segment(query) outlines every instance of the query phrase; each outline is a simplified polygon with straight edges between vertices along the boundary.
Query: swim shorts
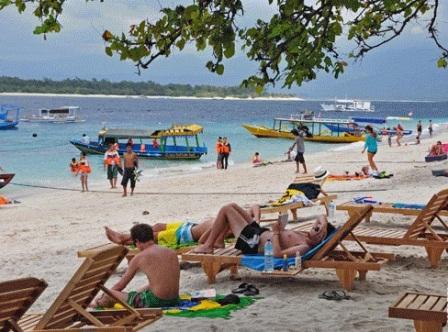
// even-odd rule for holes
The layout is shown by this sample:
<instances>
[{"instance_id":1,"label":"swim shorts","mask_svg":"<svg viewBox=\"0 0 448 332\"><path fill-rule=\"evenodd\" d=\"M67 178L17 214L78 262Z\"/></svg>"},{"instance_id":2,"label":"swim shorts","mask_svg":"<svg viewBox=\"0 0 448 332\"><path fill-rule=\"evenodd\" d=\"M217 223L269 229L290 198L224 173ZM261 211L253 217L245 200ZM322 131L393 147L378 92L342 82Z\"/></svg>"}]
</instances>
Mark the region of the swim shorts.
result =
<instances>
[{"instance_id":1,"label":"swim shorts","mask_svg":"<svg viewBox=\"0 0 448 332\"><path fill-rule=\"evenodd\" d=\"M258 254L258 248L261 234L269 230L266 228L262 228L259 224L254 221L243 228L237 240L235 245L235 249L241 250L243 254Z\"/></svg>"},{"instance_id":2,"label":"swim shorts","mask_svg":"<svg viewBox=\"0 0 448 332\"><path fill-rule=\"evenodd\" d=\"M189 222L176 221L178 222L168 223L165 230L158 233L157 243L161 245L172 248L176 248L180 245L189 244L196 241L193 238L191 231L192 227L196 224Z\"/></svg>"},{"instance_id":3,"label":"swim shorts","mask_svg":"<svg viewBox=\"0 0 448 332\"><path fill-rule=\"evenodd\" d=\"M115 165L108 165L107 170L107 179L112 180L113 178L117 178L118 174L118 167Z\"/></svg>"},{"instance_id":4,"label":"swim shorts","mask_svg":"<svg viewBox=\"0 0 448 332\"><path fill-rule=\"evenodd\" d=\"M161 299L155 295L149 290L144 291L140 292L133 291L129 292L127 302L129 305L135 308L151 308L158 307L156 308L165 307L169 307L177 305L179 302L179 298L171 299Z\"/></svg>"},{"instance_id":5,"label":"swim shorts","mask_svg":"<svg viewBox=\"0 0 448 332\"><path fill-rule=\"evenodd\" d=\"M192 228L196 225L190 222L184 222L176 231L176 237L177 243L178 245L183 244L187 244L193 242L195 242L193 238L192 232Z\"/></svg>"},{"instance_id":6,"label":"swim shorts","mask_svg":"<svg viewBox=\"0 0 448 332\"><path fill-rule=\"evenodd\" d=\"M295 161L303 164L305 163L304 154L302 153L297 153L295 159Z\"/></svg>"}]
</instances>

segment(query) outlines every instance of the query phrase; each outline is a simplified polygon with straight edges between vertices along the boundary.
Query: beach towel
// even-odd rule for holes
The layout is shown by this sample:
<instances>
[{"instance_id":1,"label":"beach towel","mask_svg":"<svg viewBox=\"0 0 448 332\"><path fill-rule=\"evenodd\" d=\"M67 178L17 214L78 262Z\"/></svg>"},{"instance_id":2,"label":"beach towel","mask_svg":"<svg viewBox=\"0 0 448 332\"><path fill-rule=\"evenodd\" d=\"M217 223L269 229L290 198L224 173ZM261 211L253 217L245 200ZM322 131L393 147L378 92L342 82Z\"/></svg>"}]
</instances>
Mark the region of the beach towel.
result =
<instances>
[{"instance_id":1,"label":"beach towel","mask_svg":"<svg viewBox=\"0 0 448 332\"><path fill-rule=\"evenodd\" d=\"M298 202L302 202L305 206L312 206L313 202L302 192L297 190L291 189L287 189L284 195L279 199L271 204L273 206L280 206L284 205Z\"/></svg>"},{"instance_id":2,"label":"beach towel","mask_svg":"<svg viewBox=\"0 0 448 332\"><path fill-rule=\"evenodd\" d=\"M342 181L359 180L363 180L369 178L369 176L367 175L362 174L354 175L348 175L346 174L340 175L330 174L327 179L330 181Z\"/></svg>"},{"instance_id":3,"label":"beach towel","mask_svg":"<svg viewBox=\"0 0 448 332\"><path fill-rule=\"evenodd\" d=\"M423 204L401 203L395 203L391 206L394 208L409 209L414 209L421 210L425 208L427 206Z\"/></svg>"}]
</instances>

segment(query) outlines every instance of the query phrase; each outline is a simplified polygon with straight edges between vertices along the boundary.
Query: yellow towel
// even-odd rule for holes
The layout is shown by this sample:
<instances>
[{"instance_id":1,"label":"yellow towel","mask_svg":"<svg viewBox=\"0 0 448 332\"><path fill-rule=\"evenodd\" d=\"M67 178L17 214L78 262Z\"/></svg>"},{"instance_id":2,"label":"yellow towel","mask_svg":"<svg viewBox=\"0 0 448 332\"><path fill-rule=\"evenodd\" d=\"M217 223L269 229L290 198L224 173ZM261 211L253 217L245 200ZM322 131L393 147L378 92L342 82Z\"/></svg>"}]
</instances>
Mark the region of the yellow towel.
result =
<instances>
[{"instance_id":1,"label":"yellow towel","mask_svg":"<svg viewBox=\"0 0 448 332\"><path fill-rule=\"evenodd\" d=\"M220 307L222 306L218 303L214 301L210 300L202 300L199 304L195 306L190 308L189 310L195 311L202 310L211 309L215 309Z\"/></svg>"}]
</instances>

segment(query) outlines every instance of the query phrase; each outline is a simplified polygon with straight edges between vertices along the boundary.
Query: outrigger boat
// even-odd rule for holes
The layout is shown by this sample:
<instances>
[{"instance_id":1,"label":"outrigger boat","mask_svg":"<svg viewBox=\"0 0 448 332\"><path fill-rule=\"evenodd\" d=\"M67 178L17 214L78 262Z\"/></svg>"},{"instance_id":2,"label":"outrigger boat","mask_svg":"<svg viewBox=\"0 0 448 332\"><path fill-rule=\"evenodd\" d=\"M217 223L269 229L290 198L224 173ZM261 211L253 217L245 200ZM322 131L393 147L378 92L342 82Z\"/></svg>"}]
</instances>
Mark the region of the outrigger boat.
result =
<instances>
[{"instance_id":1,"label":"outrigger boat","mask_svg":"<svg viewBox=\"0 0 448 332\"><path fill-rule=\"evenodd\" d=\"M0 105L0 130L12 129L16 129L17 126L19 122L19 118L20 108L16 106L10 105ZM12 112L16 114L12 118L10 114Z\"/></svg>"},{"instance_id":2,"label":"outrigger boat","mask_svg":"<svg viewBox=\"0 0 448 332\"><path fill-rule=\"evenodd\" d=\"M20 120L27 122L50 123L78 123L86 121L78 117L77 114L80 108L77 106L64 106L59 108L49 109L39 109L38 114L34 114L30 117L26 117Z\"/></svg>"},{"instance_id":3,"label":"outrigger boat","mask_svg":"<svg viewBox=\"0 0 448 332\"><path fill-rule=\"evenodd\" d=\"M151 131L147 130L121 129L110 129L104 128L98 132L98 140L85 143L80 140L71 140L70 143L83 152L90 154L104 154L107 150L110 144L118 144L118 150L120 154L125 153L127 145L131 139L133 144L132 149L140 158L156 159L179 160L195 160L200 159L202 155L207 154L207 148L204 143L201 147L199 137L203 132L203 127L196 124L190 124L188 125L174 125L168 129Z\"/></svg>"},{"instance_id":4,"label":"outrigger boat","mask_svg":"<svg viewBox=\"0 0 448 332\"><path fill-rule=\"evenodd\" d=\"M244 124L243 127L256 137L271 138L277 138L294 139L294 136L291 132L292 129L303 126L308 127L310 133L309 137L304 137L306 141L326 143L351 143L365 140L361 130L355 130L353 121L342 119L325 119L310 117L306 115L301 116L296 118L274 118L273 124L272 128L264 126Z\"/></svg>"},{"instance_id":5,"label":"outrigger boat","mask_svg":"<svg viewBox=\"0 0 448 332\"><path fill-rule=\"evenodd\" d=\"M15 175L16 174L8 173L0 173L0 189L4 187L9 184L12 179Z\"/></svg>"}]
</instances>

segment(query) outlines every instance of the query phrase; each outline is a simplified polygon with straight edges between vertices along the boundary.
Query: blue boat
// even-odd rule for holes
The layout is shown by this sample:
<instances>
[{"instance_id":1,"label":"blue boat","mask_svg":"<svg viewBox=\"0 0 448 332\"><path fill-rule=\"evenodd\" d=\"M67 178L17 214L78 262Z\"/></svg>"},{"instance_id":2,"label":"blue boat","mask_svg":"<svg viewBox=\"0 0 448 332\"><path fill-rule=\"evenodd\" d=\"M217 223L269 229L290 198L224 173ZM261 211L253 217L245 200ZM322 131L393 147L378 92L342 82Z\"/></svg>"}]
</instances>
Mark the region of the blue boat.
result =
<instances>
[{"instance_id":1,"label":"blue boat","mask_svg":"<svg viewBox=\"0 0 448 332\"><path fill-rule=\"evenodd\" d=\"M366 125L370 125L374 127L381 135L396 135L396 129L385 129L386 124L387 120L386 118L364 117L351 117L350 119L346 120L347 124L346 126L339 126L330 123L325 126L332 131L338 132L344 132L352 134L357 134L363 132ZM413 130L404 130L402 134L405 135L411 135ZM381 129L378 125L382 125Z\"/></svg>"},{"instance_id":2,"label":"blue boat","mask_svg":"<svg viewBox=\"0 0 448 332\"><path fill-rule=\"evenodd\" d=\"M16 129L19 122L19 119L20 107L15 106L11 105L0 105L0 130L15 129ZM10 113L14 113L13 117Z\"/></svg>"},{"instance_id":3,"label":"blue boat","mask_svg":"<svg viewBox=\"0 0 448 332\"><path fill-rule=\"evenodd\" d=\"M104 154L112 143L117 146L119 154L124 154L128 144L132 143L132 149L140 158L153 159L180 160L195 160L200 159L202 155L207 154L207 148L204 143L201 147L199 136L203 133L203 128L199 125L193 123L188 125L174 125L168 129L154 131L129 129L110 129L104 128L99 132L97 141L70 140L70 143L83 152L87 154Z\"/></svg>"}]
</instances>

